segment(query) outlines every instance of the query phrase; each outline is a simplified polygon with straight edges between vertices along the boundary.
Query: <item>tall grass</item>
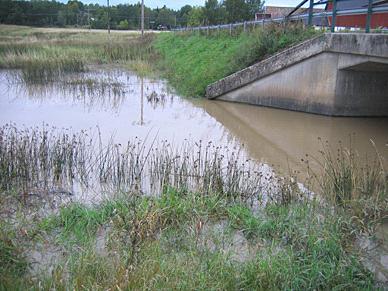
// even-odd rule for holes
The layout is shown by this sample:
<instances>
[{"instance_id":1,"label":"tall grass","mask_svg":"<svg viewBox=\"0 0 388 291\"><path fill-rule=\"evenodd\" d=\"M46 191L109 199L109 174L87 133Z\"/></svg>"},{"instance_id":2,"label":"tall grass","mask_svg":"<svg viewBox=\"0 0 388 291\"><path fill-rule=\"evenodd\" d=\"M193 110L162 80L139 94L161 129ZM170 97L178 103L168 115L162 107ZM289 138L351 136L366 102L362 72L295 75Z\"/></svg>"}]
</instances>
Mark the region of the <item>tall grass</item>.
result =
<instances>
[{"instance_id":1,"label":"tall grass","mask_svg":"<svg viewBox=\"0 0 388 291\"><path fill-rule=\"evenodd\" d=\"M149 62L156 58L151 44L155 36L150 34L143 38L129 34L122 34L118 35L114 34L110 36L101 33L73 32L56 32L38 33L31 29L26 32L22 29L19 31L14 31L4 39L0 39L0 68L15 69L21 69L26 81L35 82L44 82L58 79L62 74L70 72L81 72L87 69L88 65L99 64L115 64L130 65L134 63L131 68L136 70L136 66L141 66L141 62Z\"/></svg>"},{"instance_id":2,"label":"tall grass","mask_svg":"<svg viewBox=\"0 0 388 291\"><path fill-rule=\"evenodd\" d=\"M18 72L9 72L5 75L9 85L15 88L18 94L24 94L30 99L36 101L48 100L54 98L59 98L67 102L71 102L74 104L82 104L86 109L99 108L105 110L109 109L117 113L126 99L126 93L130 85L126 85L121 82L114 81L115 76L108 75L103 77L98 76L98 72L94 72L87 76L83 74L71 74L64 76L59 80L51 81L43 83L39 82L30 82L26 83L24 77Z\"/></svg>"},{"instance_id":3,"label":"tall grass","mask_svg":"<svg viewBox=\"0 0 388 291\"><path fill-rule=\"evenodd\" d=\"M217 193L233 201L268 204L288 205L296 201L312 200L314 196L309 192L300 188L295 178L278 178L271 170L245 158L240 149L219 147L210 142L205 144L201 142L192 143L188 142L177 148L165 141L133 139L125 145L115 144L112 140L103 144L98 133L82 131L77 134L65 129L61 130L54 128L25 128L21 130L11 124L0 127L0 189L4 191L18 190L22 195L38 194L42 195L60 187L73 191L73 185L81 185L94 191L135 193L146 194L159 194L171 187L185 191L195 191L205 197ZM337 156L333 156L332 149L327 145L322 148L322 156L318 161L321 165L321 171L313 178L319 183L318 194L330 205L343 210L350 215L361 230L373 230L374 225L388 215L387 174L383 166L382 157L377 153L374 161L362 165L356 152L350 148L339 147Z\"/></svg>"},{"instance_id":4,"label":"tall grass","mask_svg":"<svg viewBox=\"0 0 388 291\"><path fill-rule=\"evenodd\" d=\"M162 70L175 88L182 94L190 96L204 96L205 90L208 85L216 81L263 59L268 56L277 52L287 47L312 37L320 33L313 30L307 29L299 25L291 25L286 27L277 25L262 27L247 32L231 35L227 32L214 32L208 36L206 33L183 33L175 34L167 33L159 35L155 42L155 48L162 55L161 66Z\"/></svg>"},{"instance_id":5,"label":"tall grass","mask_svg":"<svg viewBox=\"0 0 388 291\"><path fill-rule=\"evenodd\" d=\"M0 130L0 189L9 191L14 188L20 189L26 194L33 189L44 190L59 182L66 183L71 182L77 172L82 178L86 171L86 164L90 150L91 142L87 140L87 135L83 132L77 135L73 135L67 132L57 135L53 133L51 129L32 129L26 128L19 131L13 124L3 126Z\"/></svg>"},{"instance_id":6,"label":"tall grass","mask_svg":"<svg viewBox=\"0 0 388 291\"><path fill-rule=\"evenodd\" d=\"M372 231L377 222L381 222L384 218L388 217L388 174L384 167L384 157L376 150L376 154L371 157L363 157L357 151L353 149L351 142L346 146L340 142L336 151L334 150L332 145L322 142L319 158L314 159L320 165L322 172L315 174L322 196L332 204L348 211L353 218L355 223L363 230L368 231ZM375 147L373 141L371 141L371 147Z\"/></svg>"},{"instance_id":7,"label":"tall grass","mask_svg":"<svg viewBox=\"0 0 388 291\"><path fill-rule=\"evenodd\" d=\"M272 173L264 170L258 165L244 159L239 149L232 149L217 147L211 143L205 144L198 142L194 144L188 142L177 149L165 141L147 143L136 139L129 141L126 145L116 144L112 141L106 144L102 143L100 137L87 132L73 133L67 130L58 130L54 128L26 128L20 130L13 124L0 127L0 189L5 190L18 189L27 194L31 191L47 190L58 185L71 185L75 182L80 183L85 186L97 186L114 191L132 191L136 188L140 191L151 193L159 193L167 187L173 186L179 189L195 190L205 196L213 192L218 192L233 199L246 200L261 197L265 187L265 178L271 179Z\"/></svg>"}]
</instances>

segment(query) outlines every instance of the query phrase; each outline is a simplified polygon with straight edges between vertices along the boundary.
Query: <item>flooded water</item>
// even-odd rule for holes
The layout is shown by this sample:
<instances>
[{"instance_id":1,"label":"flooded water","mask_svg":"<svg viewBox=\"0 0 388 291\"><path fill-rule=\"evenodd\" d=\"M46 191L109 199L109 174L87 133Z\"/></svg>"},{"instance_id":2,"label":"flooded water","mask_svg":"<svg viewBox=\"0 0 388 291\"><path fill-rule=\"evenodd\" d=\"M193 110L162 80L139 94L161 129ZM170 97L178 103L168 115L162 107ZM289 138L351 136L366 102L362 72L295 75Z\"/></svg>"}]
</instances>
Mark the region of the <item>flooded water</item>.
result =
<instances>
[{"instance_id":1,"label":"flooded water","mask_svg":"<svg viewBox=\"0 0 388 291\"><path fill-rule=\"evenodd\" d=\"M283 174L292 171L300 171L299 178L306 176L306 166L301 160L309 159L311 168L318 167L315 158L319 158L319 151L326 142L331 145L333 154L340 145L356 149L362 159L374 156L377 150L383 158L384 167L388 167L388 118L335 118L290 111L203 99L182 98L174 93L164 81L138 77L134 74L116 69L105 69L79 74L68 75L59 81L44 84L24 82L19 71L0 71L0 127L11 124L18 128L43 127L58 131L69 130L75 132L85 130L96 133L104 145L113 142L125 145L130 140L141 140L149 144L171 144L173 148L181 148L184 153L188 152L187 146L210 145L222 154L227 154L229 148L240 153L239 159L257 165L261 175L252 184L261 184L264 179L269 186L273 181L267 178L272 175L273 171ZM360 240L360 248L367 250L366 265L379 276L385 280L387 276L387 249L380 250L375 254L367 249L373 243L368 239ZM236 259L243 260L249 256L249 250L244 242L236 243L241 239L236 233L231 243L244 251ZM183 159L176 164L188 163L192 170L190 174L195 181L197 162ZM82 186L72 185L72 194L80 192L87 195L82 200L90 201L90 192L82 190ZM58 189L52 191L57 197L50 203L60 203L61 199L74 199L67 197L62 197L64 192ZM257 193L265 189L260 185L256 188L248 187L247 192ZM37 260L43 260L47 254L36 251ZM94 189L93 200L101 192L101 188ZM246 171L248 178L243 175L241 179L250 179L253 172ZM151 161L155 167L160 167L160 161ZM170 172L175 173L182 169L176 169ZM377 233L386 235L386 230ZM176 158L172 154L170 162ZM165 180L158 175L157 179Z\"/></svg>"},{"instance_id":2,"label":"flooded water","mask_svg":"<svg viewBox=\"0 0 388 291\"><path fill-rule=\"evenodd\" d=\"M175 144L179 144L186 139L212 141L225 144L231 142L232 136L227 136L227 130L201 107L195 106L188 100L180 98L169 91L165 82L139 78L135 75L117 70L69 75L67 79L57 83L25 85L22 80L12 79L9 73L3 72L0 76L1 83L0 92L0 124L13 122L18 125L39 126L46 124L60 128L72 128L73 130L94 129L98 127L104 139L114 138L116 142L125 144L127 140L136 137L143 139L156 136L161 140L166 139Z\"/></svg>"},{"instance_id":3,"label":"flooded water","mask_svg":"<svg viewBox=\"0 0 388 291\"><path fill-rule=\"evenodd\" d=\"M368 156L372 159L377 150L384 158L385 166L387 166L388 154L388 118L364 118L330 117L285 110L225 102L207 102L199 101L201 107L203 108L229 131L231 135L246 145L249 154L256 159L274 166L278 169L287 171L289 168L303 171L304 166L300 159L306 160L306 154L310 156L310 161L320 156L318 152L326 142L332 147L334 153L339 146L352 147L357 151L361 158Z\"/></svg>"},{"instance_id":4,"label":"flooded water","mask_svg":"<svg viewBox=\"0 0 388 291\"><path fill-rule=\"evenodd\" d=\"M318 157L322 142L328 141L335 148L340 140L345 147L351 145L363 156L373 156L377 148L387 163L388 157L388 118L335 118L269 108L201 99L192 99L182 98L172 92L164 81L141 78L131 73L115 69L110 69L70 75L60 81L47 84L25 84L16 71L0 71L0 125L12 122L19 126L41 126L45 124L59 128L71 128L73 131L98 128L105 142L113 138L116 143L125 143L130 139L137 137L143 140L165 140L179 147L184 141L201 141L205 143L210 141L217 145L232 147L244 146L247 156L255 160L272 166L278 170L287 172L291 169L303 172L305 167L301 161L307 155Z\"/></svg>"}]
</instances>

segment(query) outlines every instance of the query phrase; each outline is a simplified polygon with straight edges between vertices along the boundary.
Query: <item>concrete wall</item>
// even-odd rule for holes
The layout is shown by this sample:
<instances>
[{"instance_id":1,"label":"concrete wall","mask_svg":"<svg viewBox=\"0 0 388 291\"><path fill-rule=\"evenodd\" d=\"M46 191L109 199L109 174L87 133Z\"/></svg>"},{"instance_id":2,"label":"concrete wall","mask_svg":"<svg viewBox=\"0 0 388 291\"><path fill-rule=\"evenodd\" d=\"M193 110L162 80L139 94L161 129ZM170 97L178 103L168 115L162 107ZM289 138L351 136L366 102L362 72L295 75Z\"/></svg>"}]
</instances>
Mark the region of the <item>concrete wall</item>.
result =
<instances>
[{"instance_id":1,"label":"concrete wall","mask_svg":"<svg viewBox=\"0 0 388 291\"><path fill-rule=\"evenodd\" d=\"M388 116L388 35L368 34L328 34L299 45L232 75L209 86L207 90L207 95L210 100L216 98L222 100L288 109L327 115L346 116Z\"/></svg>"}]
</instances>

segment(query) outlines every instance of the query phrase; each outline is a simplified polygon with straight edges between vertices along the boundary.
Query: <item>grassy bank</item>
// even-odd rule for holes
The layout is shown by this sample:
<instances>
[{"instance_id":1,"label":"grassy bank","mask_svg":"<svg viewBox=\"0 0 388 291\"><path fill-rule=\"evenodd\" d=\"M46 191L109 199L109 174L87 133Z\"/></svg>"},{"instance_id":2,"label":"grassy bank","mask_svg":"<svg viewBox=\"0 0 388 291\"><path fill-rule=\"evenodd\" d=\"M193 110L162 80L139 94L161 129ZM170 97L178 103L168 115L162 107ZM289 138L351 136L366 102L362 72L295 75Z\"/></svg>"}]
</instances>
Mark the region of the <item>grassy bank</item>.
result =
<instances>
[{"instance_id":1,"label":"grassy bank","mask_svg":"<svg viewBox=\"0 0 388 291\"><path fill-rule=\"evenodd\" d=\"M230 35L228 31L212 32L209 36L205 32L201 33L186 33L174 34L168 33L160 35L156 40L154 46L161 56L161 69L174 87L182 94L188 96L204 96L206 87L210 84L218 80L261 60L283 49L319 34L320 33L297 25L285 27L275 25L268 26L264 29L258 28L245 33L241 32Z\"/></svg>"},{"instance_id":2,"label":"grassy bank","mask_svg":"<svg viewBox=\"0 0 388 291\"><path fill-rule=\"evenodd\" d=\"M363 166L355 161L356 153L344 146L334 158L323 146L322 170L311 177L320 186L319 196L299 189L294 178L271 179L272 189L258 187L254 170L248 175L243 166L245 161L227 160L224 169L217 150L167 151L158 145L153 145L154 150L136 146L139 142L129 143L130 150L112 144L96 151L89 147L96 143L85 133L56 135L37 130L19 130L12 128L3 128L0 140L0 177L7 177L0 182L0 243L1 289L25 289L32 286L46 290L91 289L254 289L258 290L279 289L372 289L375 285L374 277L360 262L360 255L353 241L361 234L374 233L374 227L387 217L388 201L387 177L378 154L375 161ZM73 197L64 191L57 193L47 191L54 185L64 188L69 179L77 179L79 170L83 180L96 181L87 174L90 162L98 174L97 179L104 183L111 180L114 185L122 185L126 178L130 184L126 191L117 191L101 201L89 201L88 205L72 201ZM153 178L152 183L162 185L161 195L146 195L139 186L144 182L139 174L144 168Z\"/></svg>"},{"instance_id":3,"label":"grassy bank","mask_svg":"<svg viewBox=\"0 0 388 291\"><path fill-rule=\"evenodd\" d=\"M47 217L28 228L24 228L24 237L18 238L17 229L2 235L2 275L1 284L3 288L35 286L40 286L44 289L137 289L253 289L257 290L280 289L365 289L372 288L374 283L372 275L361 265L351 244L351 220L329 210L320 210L316 202L293 202L286 205L270 203L259 213L254 213L247 205L234 203L215 193L205 197L200 194L167 189L160 198L148 198L131 196L116 200L107 201L99 206L90 207L74 204L62 208L59 214ZM47 262L34 262L42 265L32 265L27 254L20 250L20 240L36 252L42 252L42 256L56 257L56 264L51 265ZM52 251L35 249L38 244L43 244Z\"/></svg>"}]
</instances>

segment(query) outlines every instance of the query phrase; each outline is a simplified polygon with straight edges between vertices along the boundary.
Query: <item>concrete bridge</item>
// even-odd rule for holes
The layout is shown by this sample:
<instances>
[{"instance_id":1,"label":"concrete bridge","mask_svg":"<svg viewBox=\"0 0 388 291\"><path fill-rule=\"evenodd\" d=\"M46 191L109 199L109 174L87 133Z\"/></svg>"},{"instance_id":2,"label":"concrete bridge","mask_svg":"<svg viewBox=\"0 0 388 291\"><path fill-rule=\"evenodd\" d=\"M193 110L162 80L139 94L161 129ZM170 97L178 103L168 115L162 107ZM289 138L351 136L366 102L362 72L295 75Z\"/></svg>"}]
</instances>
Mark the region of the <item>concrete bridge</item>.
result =
<instances>
[{"instance_id":1,"label":"concrete bridge","mask_svg":"<svg viewBox=\"0 0 388 291\"><path fill-rule=\"evenodd\" d=\"M290 48L258 63L231 75L208 86L206 94L207 98L294 110L333 116L388 116L388 34L344 33L336 33L334 34L325 34Z\"/></svg>"}]
</instances>

